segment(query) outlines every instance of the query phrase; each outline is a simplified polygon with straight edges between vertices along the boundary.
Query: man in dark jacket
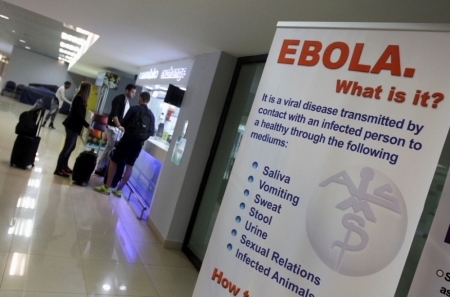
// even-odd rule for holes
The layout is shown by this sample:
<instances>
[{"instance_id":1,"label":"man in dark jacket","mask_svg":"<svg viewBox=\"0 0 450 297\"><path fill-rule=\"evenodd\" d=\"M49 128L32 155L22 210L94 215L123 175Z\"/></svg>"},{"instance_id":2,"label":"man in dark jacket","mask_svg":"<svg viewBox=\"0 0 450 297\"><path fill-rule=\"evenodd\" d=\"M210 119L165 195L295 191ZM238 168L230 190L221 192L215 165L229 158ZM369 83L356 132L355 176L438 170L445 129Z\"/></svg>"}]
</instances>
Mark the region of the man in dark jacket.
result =
<instances>
[{"instance_id":1,"label":"man in dark jacket","mask_svg":"<svg viewBox=\"0 0 450 297\"><path fill-rule=\"evenodd\" d=\"M108 126L106 130L107 136L107 143L104 151L101 158L99 159L95 173L98 175L103 176L109 161L109 157L110 153L115 146L117 141L119 140L120 132L121 134L124 130L121 124L122 120L127 112L129 108L129 100L135 97L136 90L136 86L132 84L128 84L125 89L125 93L115 97L112 102L112 106L110 114L108 118Z\"/></svg>"},{"instance_id":2,"label":"man in dark jacket","mask_svg":"<svg viewBox=\"0 0 450 297\"><path fill-rule=\"evenodd\" d=\"M150 99L150 94L147 92L142 92L139 96L138 104L130 108L122 122L125 133L114 152L108 167L108 175L106 184L94 188L94 190L103 194L108 195L112 192L116 197L121 197L123 188L130 178L134 164L140 153L144 140L136 138L133 128L132 128L135 117L139 116L141 112L147 113L150 117L150 123L148 130L150 135L154 135L154 128L155 122L153 113L148 109L147 105ZM124 175L119 185L116 189L111 191L112 180L116 173L118 163L122 163L126 164Z\"/></svg>"}]
</instances>

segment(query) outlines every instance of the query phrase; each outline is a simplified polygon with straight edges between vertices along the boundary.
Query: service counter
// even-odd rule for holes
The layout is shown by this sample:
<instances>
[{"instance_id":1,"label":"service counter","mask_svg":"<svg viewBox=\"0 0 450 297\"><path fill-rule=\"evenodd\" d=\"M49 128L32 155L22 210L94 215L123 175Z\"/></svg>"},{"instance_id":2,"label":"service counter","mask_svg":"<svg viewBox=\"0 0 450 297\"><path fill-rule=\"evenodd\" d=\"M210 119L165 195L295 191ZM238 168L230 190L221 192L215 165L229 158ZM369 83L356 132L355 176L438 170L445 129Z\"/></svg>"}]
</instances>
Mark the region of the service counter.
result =
<instances>
[{"instance_id":1,"label":"service counter","mask_svg":"<svg viewBox=\"0 0 450 297\"><path fill-rule=\"evenodd\" d=\"M138 197L133 197L137 199L129 200L132 205L136 207L141 211L144 208L149 209L151 204L156 187L159 175L166 156L169 145L166 141L162 141L159 137L152 137L145 142L143 148L133 168L132 174L128 183L131 185L131 190L135 192L143 201L146 204L143 206ZM144 211L140 218L145 220L148 213L148 211Z\"/></svg>"}]
</instances>

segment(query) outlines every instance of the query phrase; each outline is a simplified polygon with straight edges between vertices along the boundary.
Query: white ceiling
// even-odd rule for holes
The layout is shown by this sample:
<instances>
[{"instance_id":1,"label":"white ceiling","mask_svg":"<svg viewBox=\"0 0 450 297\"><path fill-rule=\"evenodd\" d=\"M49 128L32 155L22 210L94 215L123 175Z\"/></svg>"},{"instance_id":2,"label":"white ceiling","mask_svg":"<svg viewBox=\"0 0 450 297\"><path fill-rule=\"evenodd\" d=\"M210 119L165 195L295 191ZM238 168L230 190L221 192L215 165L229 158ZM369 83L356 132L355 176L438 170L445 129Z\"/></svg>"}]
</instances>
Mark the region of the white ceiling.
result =
<instances>
[{"instance_id":1,"label":"white ceiling","mask_svg":"<svg viewBox=\"0 0 450 297\"><path fill-rule=\"evenodd\" d=\"M137 74L139 68L146 65L193 57L202 54L221 50L237 57L268 53L269 49L278 21L382 22L427 23L450 23L450 1L446 0L324 0L284 0L280 1L268 0L188 0L184 1L168 0L4 0L10 3L52 19L79 27L100 35L99 39L70 71L93 78L98 72L107 69L117 69L130 74Z\"/></svg>"},{"instance_id":2,"label":"white ceiling","mask_svg":"<svg viewBox=\"0 0 450 297\"><path fill-rule=\"evenodd\" d=\"M58 59L59 55L59 46L61 39L61 31L82 39L86 39L86 35L78 33L70 29L64 28L63 23L0 0L0 14L9 17L9 19L0 18L0 53L10 54L14 45L24 49L26 45L32 51L51 58ZM20 42L22 39L24 43Z\"/></svg>"}]
</instances>

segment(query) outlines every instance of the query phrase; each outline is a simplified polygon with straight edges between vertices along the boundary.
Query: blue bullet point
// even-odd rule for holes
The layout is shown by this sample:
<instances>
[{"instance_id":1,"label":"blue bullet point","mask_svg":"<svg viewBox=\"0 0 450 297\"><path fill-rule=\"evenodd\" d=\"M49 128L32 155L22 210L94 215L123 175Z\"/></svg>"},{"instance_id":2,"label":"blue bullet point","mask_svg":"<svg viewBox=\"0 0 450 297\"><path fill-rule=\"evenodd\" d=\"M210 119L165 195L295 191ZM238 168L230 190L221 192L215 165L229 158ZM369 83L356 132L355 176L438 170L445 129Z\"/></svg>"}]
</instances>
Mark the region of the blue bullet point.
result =
<instances>
[{"instance_id":1,"label":"blue bullet point","mask_svg":"<svg viewBox=\"0 0 450 297\"><path fill-rule=\"evenodd\" d=\"M227 247L228 250L232 250L232 245L230 244L228 244Z\"/></svg>"},{"instance_id":2,"label":"blue bullet point","mask_svg":"<svg viewBox=\"0 0 450 297\"><path fill-rule=\"evenodd\" d=\"M249 176L248 178L248 182L252 183L254 179L253 176Z\"/></svg>"},{"instance_id":3,"label":"blue bullet point","mask_svg":"<svg viewBox=\"0 0 450 297\"><path fill-rule=\"evenodd\" d=\"M257 162L253 162L252 167L256 169L258 167L258 163Z\"/></svg>"},{"instance_id":4,"label":"blue bullet point","mask_svg":"<svg viewBox=\"0 0 450 297\"><path fill-rule=\"evenodd\" d=\"M241 203L240 206L241 209L244 209L245 207L245 203Z\"/></svg>"},{"instance_id":5,"label":"blue bullet point","mask_svg":"<svg viewBox=\"0 0 450 297\"><path fill-rule=\"evenodd\" d=\"M237 234L237 232L234 228L231 232L232 236L236 236Z\"/></svg>"},{"instance_id":6,"label":"blue bullet point","mask_svg":"<svg viewBox=\"0 0 450 297\"><path fill-rule=\"evenodd\" d=\"M249 190L245 190L244 193L245 196L248 196L250 194Z\"/></svg>"},{"instance_id":7,"label":"blue bullet point","mask_svg":"<svg viewBox=\"0 0 450 297\"><path fill-rule=\"evenodd\" d=\"M235 220L236 220L237 223L240 223L241 221L241 217L239 216L237 216Z\"/></svg>"}]
</instances>

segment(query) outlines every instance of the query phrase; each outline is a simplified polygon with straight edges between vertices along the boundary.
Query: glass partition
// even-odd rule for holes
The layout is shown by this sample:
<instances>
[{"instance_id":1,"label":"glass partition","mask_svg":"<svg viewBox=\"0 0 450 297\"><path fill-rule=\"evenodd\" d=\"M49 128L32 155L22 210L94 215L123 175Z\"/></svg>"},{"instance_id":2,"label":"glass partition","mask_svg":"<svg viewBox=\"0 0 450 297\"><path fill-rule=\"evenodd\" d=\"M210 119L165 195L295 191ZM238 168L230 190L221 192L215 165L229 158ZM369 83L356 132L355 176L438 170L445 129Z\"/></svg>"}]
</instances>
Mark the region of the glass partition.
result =
<instances>
[{"instance_id":1,"label":"glass partition","mask_svg":"<svg viewBox=\"0 0 450 297\"><path fill-rule=\"evenodd\" d=\"M201 194L201 203L195 212L196 214L195 221L190 231L190 237L185 244L184 249L201 261L203 260L206 250L222 200L224 192L228 182L229 175L233 166L236 155L239 149L240 142L244 132L248 116L257 90L264 66L265 62L242 64L229 107L228 114L224 122L221 135L210 170L206 178L207 180Z\"/></svg>"}]
</instances>

